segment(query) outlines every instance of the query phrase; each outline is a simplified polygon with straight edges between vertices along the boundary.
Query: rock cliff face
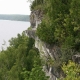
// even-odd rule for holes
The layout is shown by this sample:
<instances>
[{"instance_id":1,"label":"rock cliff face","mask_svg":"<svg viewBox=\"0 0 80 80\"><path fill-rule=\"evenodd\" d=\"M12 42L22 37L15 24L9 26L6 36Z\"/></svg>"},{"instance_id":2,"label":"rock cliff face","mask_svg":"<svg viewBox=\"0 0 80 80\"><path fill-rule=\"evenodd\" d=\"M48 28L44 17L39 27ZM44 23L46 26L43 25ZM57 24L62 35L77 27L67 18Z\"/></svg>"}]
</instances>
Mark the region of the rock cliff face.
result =
<instances>
[{"instance_id":1,"label":"rock cliff face","mask_svg":"<svg viewBox=\"0 0 80 80\"><path fill-rule=\"evenodd\" d=\"M57 80L57 76L58 78L60 76L60 72L57 72L53 66L52 64L48 63L48 62L51 58L53 61L52 62L55 60L59 59L60 54L59 56L60 51L59 47L55 45L50 45L42 41L37 37L39 36L36 36L35 32L36 34L36 30L39 24L40 24L43 17L42 14L43 16L43 12L40 10L35 10L37 11L32 11L30 16L30 20L31 26L30 28L32 28L26 31L28 36L34 38L35 40L35 47L38 48L39 51L42 58L44 59L45 63L47 63L49 64L45 64L43 67L43 71L44 70L47 76L50 76L50 79L48 80Z\"/></svg>"}]
</instances>

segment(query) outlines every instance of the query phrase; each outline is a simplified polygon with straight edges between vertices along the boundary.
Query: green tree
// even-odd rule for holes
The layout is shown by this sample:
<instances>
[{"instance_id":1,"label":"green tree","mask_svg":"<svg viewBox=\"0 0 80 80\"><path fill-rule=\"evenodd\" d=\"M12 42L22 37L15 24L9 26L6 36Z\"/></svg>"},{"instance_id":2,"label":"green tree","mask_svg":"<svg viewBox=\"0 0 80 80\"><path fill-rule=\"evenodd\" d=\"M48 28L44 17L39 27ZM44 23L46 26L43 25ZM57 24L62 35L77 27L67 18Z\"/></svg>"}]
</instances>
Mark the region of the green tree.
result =
<instances>
[{"instance_id":1,"label":"green tree","mask_svg":"<svg viewBox=\"0 0 80 80\"><path fill-rule=\"evenodd\" d=\"M35 62L34 60L34 64L32 69L30 70L32 71L28 71L24 69L22 73L20 73L24 76L24 80L48 80L50 78L44 74L46 73L44 72L42 66L38 63L40 63L39 56Z\"/></svg>"}]
</instances>

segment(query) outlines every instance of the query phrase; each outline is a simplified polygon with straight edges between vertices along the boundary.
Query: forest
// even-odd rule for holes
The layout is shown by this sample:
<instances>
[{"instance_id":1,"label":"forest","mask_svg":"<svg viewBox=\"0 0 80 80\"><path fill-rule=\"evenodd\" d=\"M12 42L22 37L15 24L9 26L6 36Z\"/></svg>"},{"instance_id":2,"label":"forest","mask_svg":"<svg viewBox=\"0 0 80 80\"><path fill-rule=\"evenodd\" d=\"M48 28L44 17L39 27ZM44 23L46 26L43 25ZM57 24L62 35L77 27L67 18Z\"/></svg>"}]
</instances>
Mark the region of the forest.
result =
<instances>
[{"instance_id":1,"label":"forest","mask_svg":"<svg viewBox=\"0 0 80 80\"><path fill-rule=\"evenodd\" d=\"M24 15L12 14L14 15L10 14L0 14L0 20L8 20L21 21L25 21L29 22L30 20L29 15Z\"/></svg>"},{"instance_id":2,"label":"forest","mask_svg":"<svg viewBox=\"0 0 80 80\"><path fill-rule=\"evenodd\" d=\"M8 46L6 50L2 50L0 53L0 80L46 80L49 78L47 77L46 77L44 72L42 71L42 67L41 62L42 64L40 57L38 49L34 47L34 41L35 43L34 39L30 38L27 37L24 32L22 34L18 34L17 37L13 38L12 37L10 41L9 39L10 44L9 48Z\"/></svg>"},{"instance_id":3,"label":"forest","mask_svg":"<svg viewBox=\"0 0 80 80\"><path fill-rule=\"evenodd\" d=\"M52 64L51 65L56 67L56 70L61 71L61 70L63 71L65 76L61 76L57 79L60 80L80 80L80 63L76 62L75 63L72 59L72 56L77 54L80 55L80 0L33 0L35 1L29 0L33 2L31 2L31 7L30 5L31 11L35 10L34 11L38 10L43 11L43 17L41 21L41 22L40 26L39 24L36 33L36 34L39 38L41 40L48 44L53 45L58 45L56 46L60 47L61 51L59 54L60 56L58 60L54 60ZM9 40L10 44L10 46L5 50L0 51L0 80L49 80L49 76L46 76L45 72L43 70L43 65L45 64L43 60L40 56L40 53L38 49L34 47L35 41L35 40L26 36L26 35L24 32L20 35L19 33L16 38L11 38L11 40Z\"/></svg>"}]
</instances>

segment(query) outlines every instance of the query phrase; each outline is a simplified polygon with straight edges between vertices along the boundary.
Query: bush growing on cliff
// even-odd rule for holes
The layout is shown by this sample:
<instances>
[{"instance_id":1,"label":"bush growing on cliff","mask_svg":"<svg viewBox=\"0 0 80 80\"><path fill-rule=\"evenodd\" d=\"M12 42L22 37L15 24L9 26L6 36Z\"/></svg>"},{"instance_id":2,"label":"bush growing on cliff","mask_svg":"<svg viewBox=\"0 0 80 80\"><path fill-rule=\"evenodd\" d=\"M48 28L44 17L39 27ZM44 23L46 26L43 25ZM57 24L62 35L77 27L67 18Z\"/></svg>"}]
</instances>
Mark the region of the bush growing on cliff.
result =
<instances>
[{"instance_id":1,"label":"bush growing on cliff","mask_svg":"<svg viewBox=\"0 0 80 80\"><path fill-rule=\"evenodd\" d=\"M47 5L41 8L44 8L44 12L45 11L43 15L44 15L43 18L42 23L38 26L37 33L40 39L48 43L58 43L60 46L65 44L70 46L70 48L75 48L73 49L79 50L80 48L80 44L79 46L80 40L79 40L80 38L79 33L80 35L80 29L79 24L80 26L79 19L79 13L80 15L79 11L80 13L79 7L80 9L79 3L80 5L80 1L72 0L73 1L66 0L65 2L62 0L61 1L55 0L57 1L53 0L47 0L49 1L45 1L45 5ZM75 5L77 4L78 6L76 7ZM77 9L77 14L76 12Z\"/></svg>"},{"instance_id":2,"label":"bush growing on cliff","mask_svg":"<svg viewBox=\"0 0 80 80\"><path fill-rule=\"evenodd\" d=\"M46 42L50 44L54 43L55 42L54 33L54 29L53 31L52 27L50 27L49 23L47 26L45 22L43 22L38 26L37 31L38 32L36 32L38 36L41 40Z\"/></svg>"},{"instance_id":3,"label":"bush growing on cliff","mask_svg":"<svg viewBox=\"0 0 80 80\"><path fill-rule=\"evenodd\" d=\"M42 22L38 27L37 30L37 34L40 39L45 42L51 44L58 44L61 48L63 45L66 49L66 46L71 49L75 49L73 50L78 51L80 52L80 29L79 24L80 26L79 20L80 22L80 8L79 4L80 6L80 1L78 0L79 1L73 0L65 0L65 3L63 0L57 1L59 0L49 0L45 2L45 5L47 6L41 7L45 9L43 10L47 12L45 13L44 11L44 14ZM78 6L75 6L76 5Z\"/></svg>"},{"instance_id":4,"label":"bush growing on cliff","mask_svg":"<svg viewBox=\"0 0 80 80\"><path fill-rule=\"evenodd\" d=\"M77 64L71 61L69 61L69 63L67 65L65 64L64 63L62 68L64 72L66 75L67 76L63 78L63 77L59 80L80 80L80 65Z\"/></svg>"}]
</instances>

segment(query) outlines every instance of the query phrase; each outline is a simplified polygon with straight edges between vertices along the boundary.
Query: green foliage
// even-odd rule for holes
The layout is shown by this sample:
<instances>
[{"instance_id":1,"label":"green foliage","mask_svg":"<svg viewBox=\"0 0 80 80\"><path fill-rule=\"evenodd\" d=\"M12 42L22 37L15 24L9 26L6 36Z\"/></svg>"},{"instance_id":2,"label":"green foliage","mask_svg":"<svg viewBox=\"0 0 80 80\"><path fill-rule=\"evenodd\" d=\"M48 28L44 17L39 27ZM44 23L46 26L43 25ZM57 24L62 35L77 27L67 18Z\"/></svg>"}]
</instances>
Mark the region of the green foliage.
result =
<instances>
[{"instance_id":1,"label":"green foliage","mask_svg":"<svg viewBox=\"0 0 80 80\"><path fill-rule=\"evenodd\" d=\"M54 37L54 30L50 27L49 26L51 25L46 25L46 23L44 22L42 22L37 29L37 34L41 40L42 40L50 44L54 43L55 42Z\"/></svg>"},{"instance_id":2,"label":"green foliage","mask_svg":"<svg viewBox=\"0 0 80 80\"><path fill-rule=\"evenodd\" d=\"M80 80L80 65L73 63L75 62L69 61L69 63L67 65L65 64L64 63L62 68L64 72L66 75L66 77L64 79L63 77L59 80Z\"/></svg>"},{"instance_id":3,"label":"green foliage","mask_svg":"<svg viewBox=\"0 0 80 80\"><path fill-rule=\"evenodd\" d=\"M31 71L26 71L24 68L24 72L20 73L24 76L24 80L48 80L49 77L47 76L45 76L45 74L42 70L42 66L41 66L38 64L36 64L40 61L34 61L34 66Z\"/></svg>"},{"instance_id":4,"label":"green foliage","mask_svg":"<svg viewBox=\"0 0 80 80\"><path fill-rule=\"evenodd\" d=\"M43 7L40 5L43 5L43 1L45 0L34 0L31 5L31 7L30 5L31 10L39 9Z\"/></svg>"},{"instance_id":5,"label":"green foliage","mask_svg":"<svg viewBox=\"0 0 80 80\"><path fill-rule=\"evenodd\" d=\"M37 50L34 46L34 41L35 43L34 39L30 38L28 38L24 33L20 34L22 35L18 34L17 37L13 38L12 37L10 41L9 39L10 45L7 49L8 50L4 50L0 52L0 80L26 80L24 79L29 78L29 75L27 78L27 74L25 77L20 73L24 72L26 72L22 70L24 69L29 72L32 72L32 68L33 69L35 64L34 61L37 61L38 68L36 65L35 68L35 69L39 69L40 68L40 70L42 70L40 67L41 67L41 62L38 49ZM42 77L44 76L46 79L45 75L45 73ZM37 76L35 75L34 75L35 77ZM33 77L32 79L34 80ZM42 80L41 78L40 80Z\"/></svg>"},{"instance_id":6,"label":"green foliage","mask_svg":"<svg viewBox=\"0 0 80 80\"><path fill-rule=\"evenodd\" d=\"M41 9L44 11L44 14L42 22L38 27L37 30L37 34L41 40L47 42L45 43L53 44L54 44L54 43L59 45L60 46L65 45L71 48L79 51L80 47L79 42L80 44L80 34L79 36L80 32L80 29L79 24L80 26L79 20L80 12L79 8L80 10L80 1L72 0L66 0L65 2L62 0L61 1L55 0L47 0L49 1L45 1L44 5L45 3L44 7L41 7L45 9ZM77 6L74 5L78 4L77 5Z\"/></svg>"}]
</instances>

